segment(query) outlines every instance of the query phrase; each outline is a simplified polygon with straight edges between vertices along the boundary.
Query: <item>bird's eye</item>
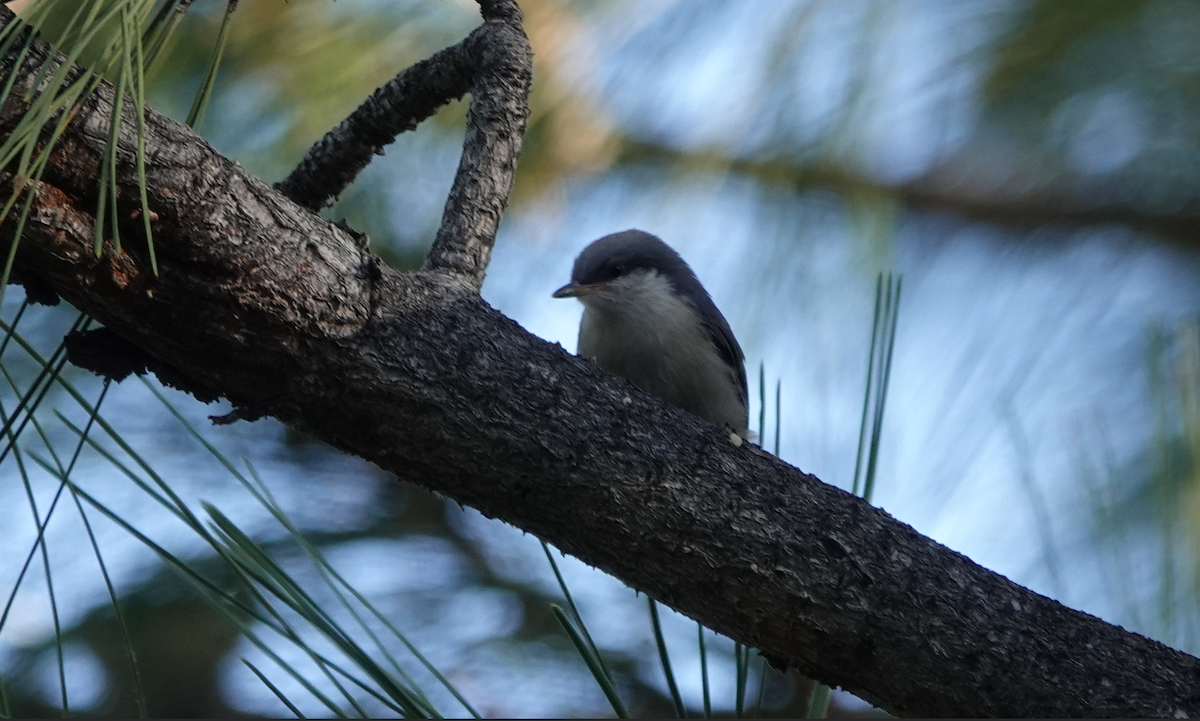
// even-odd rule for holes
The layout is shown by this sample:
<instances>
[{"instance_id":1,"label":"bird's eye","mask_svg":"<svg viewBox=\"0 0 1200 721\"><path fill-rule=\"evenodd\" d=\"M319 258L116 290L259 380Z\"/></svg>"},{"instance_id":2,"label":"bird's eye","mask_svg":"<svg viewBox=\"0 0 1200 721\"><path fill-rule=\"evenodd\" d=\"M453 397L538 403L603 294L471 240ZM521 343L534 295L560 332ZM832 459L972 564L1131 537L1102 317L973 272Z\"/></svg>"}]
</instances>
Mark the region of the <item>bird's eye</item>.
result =
<instances>
[{"instance_id":1,"label":"bird's eye","mask_svg":"<svg viewBox=\"0 0 1200 721\"><path fill-rule=\"evenodd\" d=\"M610 266L610 274L612 278L616 278L621 276L626 272L626 267L624 263L615 263Z\"/></svg>"}]
</instances>

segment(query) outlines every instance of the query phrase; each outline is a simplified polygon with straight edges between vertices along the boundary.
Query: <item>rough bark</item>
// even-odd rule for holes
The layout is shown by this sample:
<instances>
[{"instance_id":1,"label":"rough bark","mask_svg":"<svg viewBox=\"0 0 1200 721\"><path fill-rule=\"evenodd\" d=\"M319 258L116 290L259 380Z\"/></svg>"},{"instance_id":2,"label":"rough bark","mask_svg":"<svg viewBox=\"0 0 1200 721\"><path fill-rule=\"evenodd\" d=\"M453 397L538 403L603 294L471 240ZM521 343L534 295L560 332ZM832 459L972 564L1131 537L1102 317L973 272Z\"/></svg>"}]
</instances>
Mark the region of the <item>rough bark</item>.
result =
<instances>
[{"instance_id":1,"label":"rough bark","mask_svg":"<svg viewBox=\"0 0 1200 721\"><path fill-rule=\"evenodd\" d=\"M480 269L449 262L406 276L381 265L354 234L309 212L224 158L186 128L153 112L147 116L148 181L160 275L152 276L139 248L131 121L121 127L120 212L128 220L123 253L108 245L99 259L91 251L97 177L112 90L105 86L76 114L39 185L17 258L20 275L44 285L199 386L280 420L409 480L531 532L719 631L897 714L936 716L1175 716L1200 714L1200 660L1041 597L935 543L881 511L747 444L733 445L726 432L678 411L528 333L484 303L472 289ZM477 198L453 212L496 214L494 218L467 218L448 232L447 242L478 248L504 205L493 196ZM503 172L510 150L481 159L491 193L508 191ZM14 70L11 57L0 63L3 78L16 71L20 90L50 49L39 43L26 68ZM0 131L7 134L25 105L19 91L0 114ZM486 263L486 253L467 251L467 265Z\"/></svg>"}]
</instances>

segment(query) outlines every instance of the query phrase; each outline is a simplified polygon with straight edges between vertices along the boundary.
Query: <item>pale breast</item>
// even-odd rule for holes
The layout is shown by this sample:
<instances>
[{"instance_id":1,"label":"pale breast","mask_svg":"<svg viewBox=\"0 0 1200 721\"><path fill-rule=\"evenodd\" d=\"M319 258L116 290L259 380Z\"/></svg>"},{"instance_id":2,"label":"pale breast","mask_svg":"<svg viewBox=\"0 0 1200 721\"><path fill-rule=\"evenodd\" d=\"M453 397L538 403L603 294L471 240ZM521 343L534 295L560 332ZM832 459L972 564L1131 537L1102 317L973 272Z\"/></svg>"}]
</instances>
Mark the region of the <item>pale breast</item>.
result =
<instances>
[{"instance_id":1,"label":"pale breast","mask_svg":"<svg viewBox=\"0 0 1200 721\"><path fill-rule=\"evenodd\" d=\"M585 304L578 344L579 355L591 358L603 369L626 378L642 389L715 424L727 426L744 436L747 429L747 414L736 378L689 307L675 296L650 286L630 304Z\"/></svg>"}]
</instances>

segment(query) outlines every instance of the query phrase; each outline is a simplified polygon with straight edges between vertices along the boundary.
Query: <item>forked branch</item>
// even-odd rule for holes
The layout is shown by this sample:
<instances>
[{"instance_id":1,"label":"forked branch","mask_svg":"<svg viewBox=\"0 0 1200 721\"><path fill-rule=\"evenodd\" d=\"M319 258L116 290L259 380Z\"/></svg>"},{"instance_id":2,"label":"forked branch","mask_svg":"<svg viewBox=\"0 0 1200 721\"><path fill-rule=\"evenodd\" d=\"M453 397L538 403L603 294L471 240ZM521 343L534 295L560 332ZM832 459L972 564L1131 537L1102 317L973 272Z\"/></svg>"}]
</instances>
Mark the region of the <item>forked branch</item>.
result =
<instances>
[{"instance_id":1,"label":"forked branch","mask_svg":"<svg viewBox=\"0 0 1200 721\"><path fill-rule=\"evenodd\" d=\"M302 206L315 211L336 198L379 153L401 133L415 128L444 104L468 92L472 93L461 159L436 238L424 269L452 273L476 292L481 285L495 237L511 188L528 116L527 100L532 79L532 54L522 26L522 14L515 0L480 0L484 24L460 42L407 69L378 90L355 111L311 148L301 164L275 188Z\"/></svg>"}]
</instances>

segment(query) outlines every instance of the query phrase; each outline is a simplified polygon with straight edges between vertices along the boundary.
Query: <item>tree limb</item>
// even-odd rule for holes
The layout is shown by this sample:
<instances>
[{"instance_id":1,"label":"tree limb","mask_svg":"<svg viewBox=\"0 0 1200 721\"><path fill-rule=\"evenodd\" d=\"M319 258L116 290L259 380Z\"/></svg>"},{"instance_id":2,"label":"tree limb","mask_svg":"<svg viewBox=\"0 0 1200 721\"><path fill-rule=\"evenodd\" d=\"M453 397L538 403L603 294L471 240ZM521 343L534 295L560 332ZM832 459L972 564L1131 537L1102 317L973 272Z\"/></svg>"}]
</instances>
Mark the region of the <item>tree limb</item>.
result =
<instances>
[{"instance_id":1,"label":"tree limb","mask_svg":"<svg viewBox=\"0 0 1200 721\"><path fill-rule=\"evenodd\" d=\"M798 160L794 158L739 156L726 148L680 149L664 143L623 138L616 160L621 163L662 163L741 174L769 184L787 187L799 192L825 187L847 197L892 198L913 211L951 214L965 220L1014 227L1124 225L1180 243L1195 245L1200 237L1200 214L1189 206L1170 213L1140 206L1130 198L1135 195L1119 185L1061 177L1033 188L1013 188L1017 183L1000 184L977 181L971 168L949 162L918 177L898 183L887 183L830 162Z\"/></svg>"},{"instance_id":2,"label":"tree limb","mask_svg":"<svg viewBox=\"0 0 1200 721\"><path fill-rule=\"evenodd\" d=\"M848 690L893 713L932 716L1200 715L1200 660L1039 596L939 545L888 514L747 444L734 446L725 431L666 405L520 328L486 304L446 265L406 276L381 265L346 228L324 221L226 159L185 127L148 110L146 169L160 274L152 276L134 241L92 253L93 210L113 91L106 85L77 111L34 194L31 215L17 255L18 268L156 358L202 385L422 485L537 535L719 631L792 664L808 676ZM127 117L120 128L117 211L138 238L134 122ZM52 50L39 41L23 67L13 68L13 55L0 59L0 80L18 74L2 118L24 113L37 66ZM495 198L455 206L463 213L499 213ZM496 219L465 218L461 228L492 228ZM9 172L0 174L10 193L18 181ZM12 238L12 218L0 226Z\"/></svg>"},{"instance_id":3,"label":"tree limb","mask_svg":"<svg viewBox=\"0 0 1200 721\"><path fill-rule=\"evenodd\" d=\"M481 288L498 227L510 193L529 113L527 102L532 80L532 54L521 23L521 13L514 0L491 0L483 3L486 26L495 26L487 36L491 42L479 43L476 58L479 64L472 94L462 155L446 204L439 230L422 269L427 272L450 272L462 277L476 294Z\"/></svg>"}]
</instances>

